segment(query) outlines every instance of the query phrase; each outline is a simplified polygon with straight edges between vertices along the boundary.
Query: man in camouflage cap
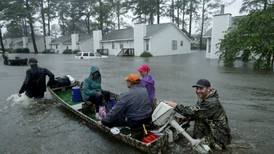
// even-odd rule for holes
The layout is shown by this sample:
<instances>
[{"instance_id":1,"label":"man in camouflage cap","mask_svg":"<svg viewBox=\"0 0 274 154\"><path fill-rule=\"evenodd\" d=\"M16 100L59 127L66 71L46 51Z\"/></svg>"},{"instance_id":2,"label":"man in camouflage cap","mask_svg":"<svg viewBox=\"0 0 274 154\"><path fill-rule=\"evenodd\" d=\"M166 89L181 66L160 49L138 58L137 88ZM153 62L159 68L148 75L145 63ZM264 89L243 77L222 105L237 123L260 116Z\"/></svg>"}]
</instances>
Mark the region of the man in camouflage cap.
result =
<instances>
[{"instance_id":1,"label":"man in camouflage cap","mask_svg":"<svg viewBox=\"0 0 274 154\"><path fill-rule=\"evenodd\" d=\"M225 150L227 145L231 143L231 138L230 129L228 123L228 119L224 110L219 100L219 96L216 90L212 88L210 82L205 79L200 79L193 87L196 91L198 98L197 104L194 106L185 106L181 104L178 104L174 102L168 102L169 106L175 107L175 110L183 115L188 118L195 121L193 135L194 138L200 138L198 139L204 138L206 143L210 146L211 149L220 150Z\"/></svg>"}]
</instances>

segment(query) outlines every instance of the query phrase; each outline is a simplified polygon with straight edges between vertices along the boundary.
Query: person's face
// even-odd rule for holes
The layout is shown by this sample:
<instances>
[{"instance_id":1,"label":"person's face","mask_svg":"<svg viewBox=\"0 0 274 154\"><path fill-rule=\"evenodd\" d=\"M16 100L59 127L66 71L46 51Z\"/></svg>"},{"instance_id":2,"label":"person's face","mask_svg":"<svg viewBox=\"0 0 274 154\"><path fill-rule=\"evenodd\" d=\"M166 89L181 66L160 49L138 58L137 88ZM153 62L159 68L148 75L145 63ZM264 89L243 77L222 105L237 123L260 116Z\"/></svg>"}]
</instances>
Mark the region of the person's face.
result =
<instances>
[{"instance_id":1,"label":"person's face","mask_svg":"<svg viewBox=\"0 0 274 154\"><path fill-rule=\"evenodd\" d=\"M127 81L127 87L130 88L132 84L130 83L132 82Z\"/></svg>"},{"instance_id":2,"label":"person's face","mask_svg":"<svg viewBox=\"0 0 274 154\"><path fill-rule=\"evenodd\" d=\"M195 88L197 96L202 99L206 98L208 95L210 91L210 87L206 88L208 87L197 87Z\"/></svg>"},{"instance_id":3,"label":"person's face","mask_svg":"<svg viewBox=\"0 0 274 154\"><path fill-rule=\"evenodd\" d=\"M101 74L97 71L92 74L92 79L96 80L99 79L100 75Z\"/></svg>"},{"instance_id":4,"label":"person's face","mask_svg":"<svg viewBox=\"0 0 274 154\"><path fill-rule=\"evenodd\" d=\"M147 76L147 72L145 71L139 71L140 74L143 78L146 74Z\"/></svg>"}]
</instances>

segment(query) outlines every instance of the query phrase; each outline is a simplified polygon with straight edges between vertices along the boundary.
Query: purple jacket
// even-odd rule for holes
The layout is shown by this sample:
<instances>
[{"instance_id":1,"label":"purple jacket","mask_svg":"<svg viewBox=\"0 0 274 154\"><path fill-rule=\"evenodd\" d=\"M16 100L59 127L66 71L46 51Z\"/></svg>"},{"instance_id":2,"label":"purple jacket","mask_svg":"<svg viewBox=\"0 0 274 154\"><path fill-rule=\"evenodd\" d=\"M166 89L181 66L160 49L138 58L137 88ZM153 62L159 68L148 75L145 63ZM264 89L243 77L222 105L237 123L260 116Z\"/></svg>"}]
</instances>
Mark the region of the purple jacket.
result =
<instances>
[{"instance_id":1,"label":"purple jacket","mask_svg":"<svg viewBox=\"0 0 274 154\"><path fill-rule=\"evenodd\" d=\"M141 84L145 87L146 87L150 101L151 102L153 102L153 100L155 97L155 82L154 78L150 75L149 74L145 76L141 79Z\"/></svg>"}]
</instances>

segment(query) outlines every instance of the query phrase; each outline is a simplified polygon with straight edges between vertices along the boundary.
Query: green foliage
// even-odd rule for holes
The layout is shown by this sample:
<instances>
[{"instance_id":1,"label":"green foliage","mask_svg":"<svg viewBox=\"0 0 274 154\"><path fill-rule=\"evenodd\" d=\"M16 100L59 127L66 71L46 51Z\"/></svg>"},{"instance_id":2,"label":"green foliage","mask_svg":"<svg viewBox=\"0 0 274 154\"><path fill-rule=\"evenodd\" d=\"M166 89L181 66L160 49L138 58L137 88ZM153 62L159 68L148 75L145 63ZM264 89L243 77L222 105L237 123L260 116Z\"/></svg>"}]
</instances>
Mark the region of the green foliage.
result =
<instances>
[{"instance_id":1,"label":"green foliage","mask_svg":"<svg viewBox=\"0 0 274 154\"><path fill-rule=\"evenodd\" d=\"M19 48L15 49L12 51L10 52L15 53L30 53L30 52L29 48Z\"/></svg>"},{"instance_id":2,"label":"green foliage","mask_svg":"<svg viewBox=\"0 0 274 154\"><path fill-rule=\"evenodd\" d=\"M55 53L54 50L50 49L47 49L42 52L44 54L54 54Z\"/></svg>"},{"instance_id":3,"label":"green foliage","mask_svg":"<svg viewBox=\"0 0 274 154\"><path fill-rule=\"evenodd\" d=\"M76 54L81 51L79 50L74 50L72 51L71 49L68 49L64 50L63 54Z\"/></svg>"},{"instance_id":4,"label":"green foliage","mask_svg":"<svg viewBox=\"0 0 274 154\"><path fill-rule=\"evenodd\" d=\"M153 56L150 52L146 51L145 51L139 56L142 57L152 57Z\"/></svg>"},{"instance_id":5,"label":"green foliage","mask_svg":"<svg viewBox=\"0 0 274 154\"><path fill-rule=\"evenodd\" d=\"M65 49L63 52L63 54L72 54L72 50L70 49Z\"/></svg>"},{"instance_id":6,"label":"green foliage","mask_svg":"<svg viewBox=\"0 0 274 154\"><path fill-rule=\"evenodd\" d=\"M242 60L245 62L255 59L254 68L258 70L273 70L274 54L274 4L266 9L261 11L255 11L244 17L238 21L234 27L232 27L221 42L220 45L220 60L224 61L225 66L233 66L234 62L238 56L242 56Z\"/></svg>"}]
</instances>

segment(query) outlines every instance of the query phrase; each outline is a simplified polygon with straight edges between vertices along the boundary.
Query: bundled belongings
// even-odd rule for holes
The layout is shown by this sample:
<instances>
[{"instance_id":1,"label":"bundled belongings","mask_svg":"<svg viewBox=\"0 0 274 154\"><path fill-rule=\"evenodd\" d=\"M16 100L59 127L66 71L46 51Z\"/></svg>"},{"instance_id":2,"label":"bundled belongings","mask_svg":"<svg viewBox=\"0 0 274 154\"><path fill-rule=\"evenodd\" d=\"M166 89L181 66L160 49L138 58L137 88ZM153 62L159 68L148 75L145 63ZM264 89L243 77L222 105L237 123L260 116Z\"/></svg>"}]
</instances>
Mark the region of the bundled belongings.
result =
<instances>
[{"instance_id":1,"label":"bundled belongings","mask_svg":"<svg viewBox=\"0 0 274 154\"><path fill-rule=\"evenodd\" d=\"M68 86L73 85L75 83L75 79L71 76L69 75L68 75L61 77L57 77L55 78L53 84L49 87L54 88Z\"/></svg>"}]
</instances>

